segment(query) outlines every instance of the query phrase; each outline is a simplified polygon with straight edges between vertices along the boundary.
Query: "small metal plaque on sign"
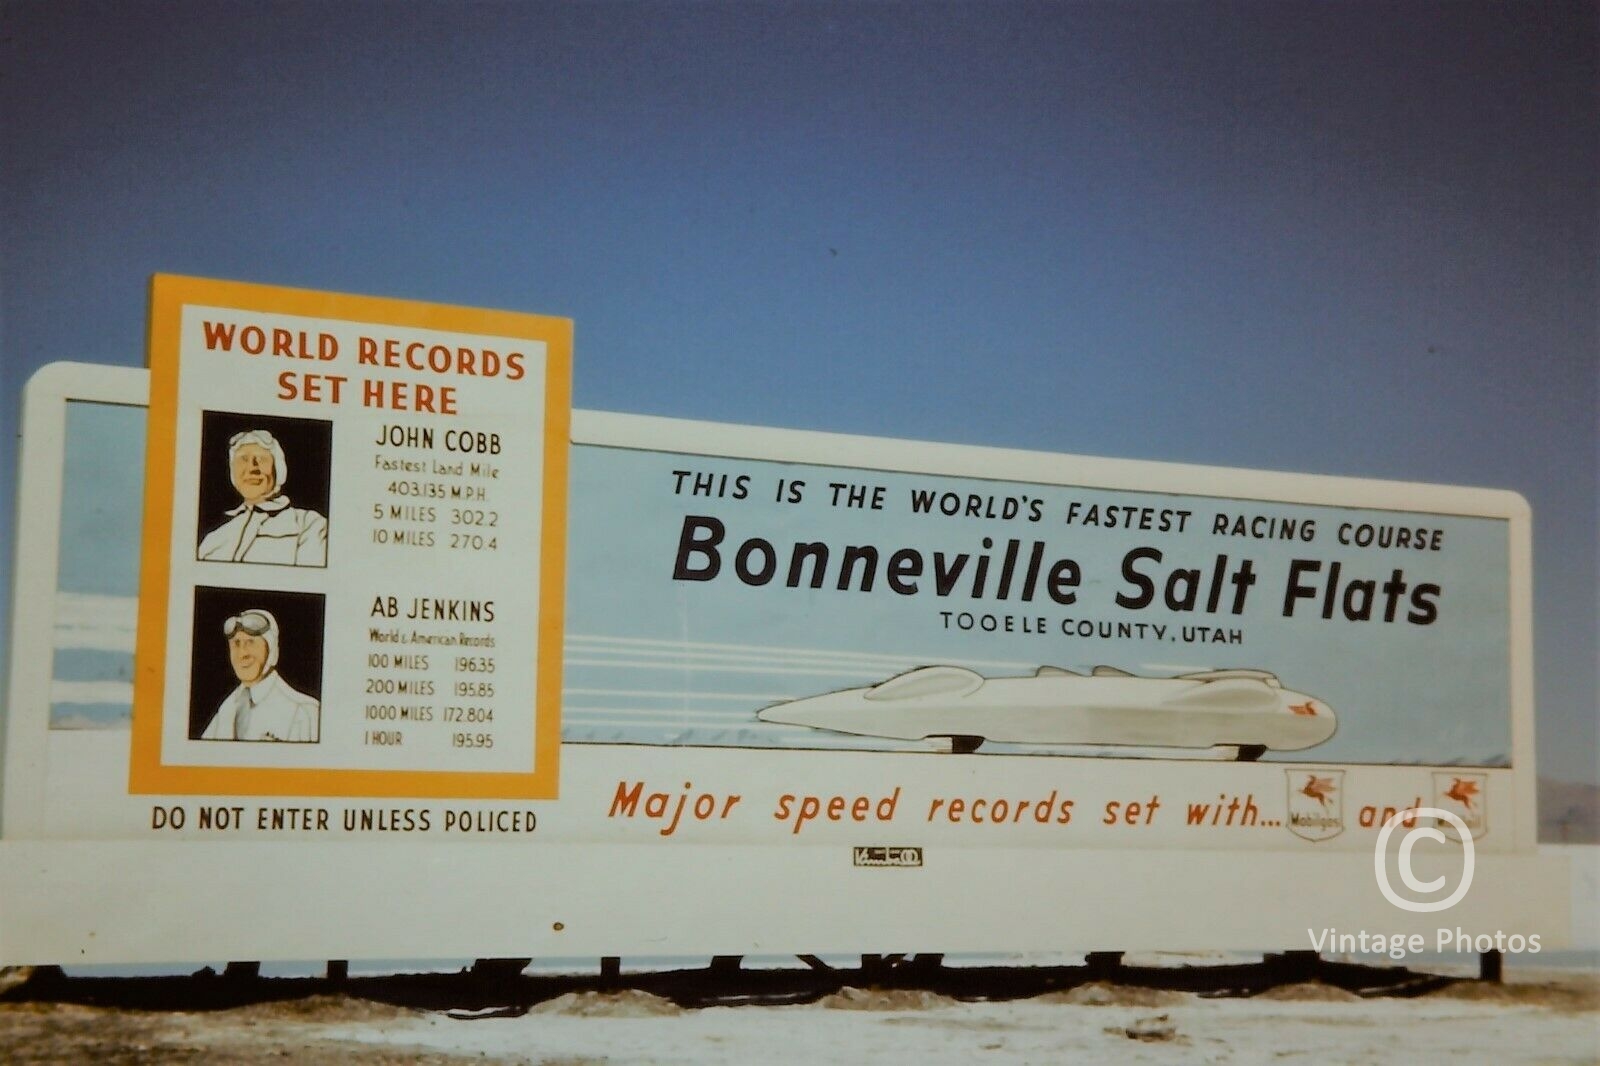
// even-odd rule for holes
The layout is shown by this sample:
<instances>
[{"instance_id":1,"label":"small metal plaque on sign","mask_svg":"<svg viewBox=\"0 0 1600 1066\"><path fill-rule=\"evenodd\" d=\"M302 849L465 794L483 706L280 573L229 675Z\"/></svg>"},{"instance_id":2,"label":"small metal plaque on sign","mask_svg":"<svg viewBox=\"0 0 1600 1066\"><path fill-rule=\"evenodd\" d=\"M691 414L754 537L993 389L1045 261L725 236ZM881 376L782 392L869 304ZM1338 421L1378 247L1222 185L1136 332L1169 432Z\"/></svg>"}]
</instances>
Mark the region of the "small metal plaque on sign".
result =
<instances>
[{"instance_id":1,"label":"small metal plaque on sign","mask_svg":"<svg viewBox=\"0 0 1600 1066\"><path fill-rule=\"evenodd\" d=\"M911 846L858 846L853 849L853 865L857 867L921 867L923 863L923 852L921 847Z\"/></svg>"}]
</instances>

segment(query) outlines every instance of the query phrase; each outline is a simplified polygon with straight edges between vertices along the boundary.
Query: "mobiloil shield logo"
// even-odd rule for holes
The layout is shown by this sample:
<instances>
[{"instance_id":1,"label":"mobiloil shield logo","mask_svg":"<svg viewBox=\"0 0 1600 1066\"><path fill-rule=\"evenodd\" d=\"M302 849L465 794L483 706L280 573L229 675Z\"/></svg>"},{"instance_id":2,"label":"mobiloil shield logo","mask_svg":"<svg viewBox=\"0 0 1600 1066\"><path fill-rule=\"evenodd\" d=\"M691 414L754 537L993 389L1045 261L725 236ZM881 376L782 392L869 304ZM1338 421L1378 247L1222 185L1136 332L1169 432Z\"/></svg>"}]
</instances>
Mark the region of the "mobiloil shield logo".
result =
<instances>
[{"instance_id":1,"label":"mobiloil shield logo","mask_svg":"<svg viewBox=\"0 0 1600 1066\"><path fill-rule=\"evenodd\" d=\"M1488 784L1487 773L1434 772L1434 807L1453 813L1474 840L1484 837L1488 831L1486 795ZM1446 824L1436 826L1450 836L1447 825L1454 829L1456 825Z\"/></svg>"},{"instance_id":2,"label":"mobiloil shield logo","mask_svg":"<svg viewBox=\"0 0 1600 1066\"><path fill-rule=\"evenodd\" d=\"M1314 842L1332 839L1344 830L1343 797L1344 770L1319 770L1287 770L1287 827L1296 835Z\"/></svg>"}]
</instances>

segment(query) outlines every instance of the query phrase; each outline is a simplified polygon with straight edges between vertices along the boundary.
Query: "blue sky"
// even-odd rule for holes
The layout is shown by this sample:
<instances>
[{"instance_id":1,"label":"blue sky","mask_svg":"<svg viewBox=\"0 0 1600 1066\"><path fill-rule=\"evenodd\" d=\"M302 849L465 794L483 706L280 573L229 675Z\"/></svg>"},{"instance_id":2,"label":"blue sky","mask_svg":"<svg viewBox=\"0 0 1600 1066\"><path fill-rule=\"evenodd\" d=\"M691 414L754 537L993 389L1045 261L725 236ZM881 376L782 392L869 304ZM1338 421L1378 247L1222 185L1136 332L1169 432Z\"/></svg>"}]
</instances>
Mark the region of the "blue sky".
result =
<instances>
[{"instance_id":1,"label":"blue sky","mask_svg":"<svg viewBox=\"0 0 1600 1066\"><path fill-rule=\"evenodd\" d=\"M575 403L586 408L1093 454L1503 487L1523 492L1535 507L1541 772L1570 779L1600 779L1596 676L1600 205L1593 5L1129 4L8 4L0 18L0 418L15 426L22 381L46 360L142 363L147 276L163 271L561 314L577 320ZM8 497L0 523L7 585L14 514ZM0 460L9 497L16 443L6 434Z\"/></svg>"}]
</instances>

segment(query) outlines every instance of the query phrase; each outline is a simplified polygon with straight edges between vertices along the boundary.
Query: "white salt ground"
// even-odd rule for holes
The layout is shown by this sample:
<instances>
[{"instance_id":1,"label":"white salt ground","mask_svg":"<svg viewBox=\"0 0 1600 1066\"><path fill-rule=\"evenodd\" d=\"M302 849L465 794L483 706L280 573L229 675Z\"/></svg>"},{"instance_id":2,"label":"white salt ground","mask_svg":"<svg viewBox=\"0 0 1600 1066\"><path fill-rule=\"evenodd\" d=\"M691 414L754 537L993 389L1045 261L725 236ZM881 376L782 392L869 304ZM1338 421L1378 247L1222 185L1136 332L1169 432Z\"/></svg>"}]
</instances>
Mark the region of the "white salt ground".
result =
<instances>
[{"instance_id":1,"label":"white salt ground","mask_svg":"<svg viewBox=\"0 0 1600 1066\"><path fill-rule=\"evenodd\" d=\"M1272 998L1205 999L1185 994L1162 995L1155 1006L1147 998L1101 993L1075 1003L1066 995L1000 1003L960 1003L933 997L911 1004L903 993L859 991L807 1006L678 1009L665 1001L633 992L620 999L590 995L516 1018L458 1021L435 1015L389 1020L379 1025L334 1026L319 1030L319 1038L474 1055L494 1061L572 1066L579 1063L722 1064L846 1062L916 1062L920 1064L1111 1062L1150 1064L1225 1063L1417 1063L1572 1064L1600 1062L1600 1018L1589 984L1575 994L1515 988L1482 996L1444 994L1412 999L1351 999L1322 986L1287 989Z\"/></svg>"}]
</instances>

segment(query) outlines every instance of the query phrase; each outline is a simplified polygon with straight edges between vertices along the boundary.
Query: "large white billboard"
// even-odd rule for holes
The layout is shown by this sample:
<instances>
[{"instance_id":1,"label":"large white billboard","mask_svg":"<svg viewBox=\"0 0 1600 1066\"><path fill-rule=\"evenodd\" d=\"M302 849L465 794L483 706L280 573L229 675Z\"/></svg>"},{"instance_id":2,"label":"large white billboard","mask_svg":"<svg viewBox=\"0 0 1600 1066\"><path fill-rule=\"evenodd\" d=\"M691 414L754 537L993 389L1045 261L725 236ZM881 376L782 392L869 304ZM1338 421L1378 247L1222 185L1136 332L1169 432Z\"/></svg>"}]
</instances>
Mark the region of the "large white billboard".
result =
<instances>
[{"instance_id":1,"label":"large white billboard","mask_svg":"<svg viewBox=\"0 0 1600 1066\"><path fill-rule=\"evenodd\" d=\"M18 634L5 760L5 905L28 922L0 920L0 955L22 962L74 952L105 959L1304 947L1307 927L1431 932L1445 918L1474 932L1563 935L1566 878L1553 859L1535 857L1528 514L1521 497L1501 492L1129 462L577 412L572 416L556 793L267 788L251 773L212 775L206 790L130 788L140 769L133 701L145 376L56 367L29 391ZM336 638L362 666L360 688L319 702L321 735L387 730L403 751L435 740L451 713L478 714L471 731L522 750L514 709L445 692L398 692L422 658L497 676L522 667L518 632L483 647L473 624L403 610L340 623ZM1465 851L1477 859L1472 889L1442 918L1395 908L1375 881L1373 853L1389 816L1423 806L1454 817L1405 815L1398 829L1447 827L1411 857L1421 873L1459 874ZM478 556L439 564L427 577L443 601L483 585L514 587L538 564ZM213 882L256 899L314 884L318 908L239 931ZM112 861L154 909L137 932L105 922L108 891L76 884L93 864ZM365 534L412 529L399 496L362 502ZM368 459L422 455L418 439L371 434ZM406 495L448 492L449 479L420 471ZM396 603L413 605L412 575L390 567ZM331 501L327 525L352 521Z\"/></svg>"}]
</instances>

